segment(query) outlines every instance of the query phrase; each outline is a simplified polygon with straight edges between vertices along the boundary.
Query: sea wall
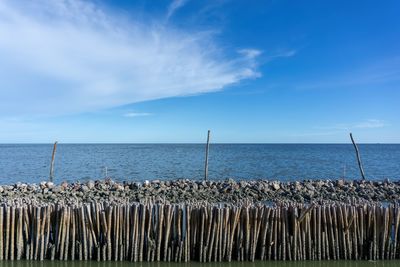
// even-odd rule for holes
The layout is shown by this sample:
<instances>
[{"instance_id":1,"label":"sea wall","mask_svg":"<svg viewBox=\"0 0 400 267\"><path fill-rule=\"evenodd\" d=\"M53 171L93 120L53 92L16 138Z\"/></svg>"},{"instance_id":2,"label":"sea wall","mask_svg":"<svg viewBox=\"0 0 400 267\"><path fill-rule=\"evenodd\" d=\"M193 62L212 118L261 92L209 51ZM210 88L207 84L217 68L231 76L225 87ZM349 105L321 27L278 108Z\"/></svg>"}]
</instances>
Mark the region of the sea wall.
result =
<instances>
[{"instance_id":1,"label":"sea wall","mask_svg":"<svg viewBox=\"0 0 400 267\"><path fill-rule=\"evenodd\" d=\"M113 203L138 202L144 199L151 199L176 203L195 200L199 201L235 203L244 199L254 202L277 201L294 201L300 203L324 202L328 200L344 202L394 202L400 200L400 181L370 181L338 180L310 180L286 182L267 180L244 180L240 181L230 180L209 181L181 180L159 180L139 182L117 182L110 179L94 181L55 184L51 182L43 182L39 184L30 184L20 183L13 185L0 185L0 204L15 203L55 203L73 205L73 204L108 201Z\"/></svg>"},{"instance_id":2,"label":"sea wall","mask_svg":"<svg viewBox=\"0 0 400 267\"><path fill-rule=\"evenodd\" d=\"M264 204L245 201L221 204L193 201L176 204L161 202L144 201L140 203L121 200L119 203L107 201L76 204L31 203L27 204L16 202L0 205L0 259L7 260L23 259L32 260L48 259L52 260L143 261L173 261L177 262L198 261L202 262L272 260L333 260L344 259L363 260L400 259L400 239L399 235L400 209L396 204L384 205L373 203L344 204L337 202L331 202L316 204L299 204L292 202L281 202L273 204Z\"/></svg>"}]
</instances>

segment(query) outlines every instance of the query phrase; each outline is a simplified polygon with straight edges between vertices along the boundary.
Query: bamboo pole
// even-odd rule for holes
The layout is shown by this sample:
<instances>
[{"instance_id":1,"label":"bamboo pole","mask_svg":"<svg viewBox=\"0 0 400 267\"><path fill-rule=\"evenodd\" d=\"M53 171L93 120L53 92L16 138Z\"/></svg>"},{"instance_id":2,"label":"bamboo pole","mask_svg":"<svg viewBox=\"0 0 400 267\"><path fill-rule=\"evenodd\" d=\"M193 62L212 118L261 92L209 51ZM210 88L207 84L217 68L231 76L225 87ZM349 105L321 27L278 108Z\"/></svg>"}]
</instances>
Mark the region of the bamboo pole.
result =
<instances>
[{"instance_id":1,"label":"bamboo pole","mask_svg":"<svg viewBox=\"0 0 400 267\"><path fill-rule=\"evenodd\" d=\"M263 223L262 224L263 227L261 229L261 245L260 260L264 260L266 248L267 244L266 245L267 239L267 235L269 227L269 218L271 211L272 210L268 207L267 206Z\"/></svg>"},{"instance_id":2,"label":"bamboo pole","mask_svg":"<svg viewBox=\"0 0 400 267\"><path fill-rule=\"evenodd\" d=\"M57 147L57 143L59 142L56 141L53 146L52 157L51 156L50 172L49 179L52 183L54 176L54 166L55 156Z\"/></svg>"},{"instance_id":3,"label":"bamboo pole","mask_svg":"<svg viewBox=\"0 0 400 267\"><path fill-rule=\"evenodd\" d=\"M208 177L208 163L209 151L210 135L210 130L208 130L207 139L206 147L205 164L205 169L204 180L207 181Z\"/></svg>"},{"instance_id":4,"label":"bamboo pole","mask_svg":"<svg viewBox=\"0 0 400 267\"><path fill-rule=\"evenodd\" d=\"M10 242L10 260L14 260L14 254L15 236L15 216L16 210L14 206L12 207L11 208L11 225Z\"/></svg>"},{"instance_id":5,"label":"bamboo pole","mask_svg":"<svg viewBox=\"0 0 400 267\"><path fill-rule=\"evenodd\" d=\"M47 221L47 209L46 207L42 207L41 210L41 214L40 214L42 222L41 221L40 232L40 245L39 260L43 261L44 260L45 246L44 248L45 240L45 227L48 222ZM67 242L66 242L67 244L69 243Z\"/></svg>"},{"instance_id":6,"label":"bamboo pole","mask_svg":"<svg viewBox=\"0 0 400 267\"><path fill-rule=\"evenodd\" d=\"M4 207L2 206L0 206L0 260L3 260L4 258L4 245L3 236L4 234L3 229L4 225L3 227L4 210Z\"/></svg>"},{"instance_id":7,"label":"bamboo pole","mask_svg":"<svg viewBox=\"0 0 400 267\"><path fill-rule=\"evenodd\" d=\"M5 238L5 254L4 259L7 260L9 259L9 255L10 239L10 219L11 207L7 206L6 213L6 221Z\"/></svg>"},{"instance_id":8,"label":"bamboo pole","mask_svg":"<svg viewBox=\"0 0 400 267\"><path fill-rule=\"evenodd\" d=\"M20 260L21 258L23 246L23 234L22 229L23 225L22 216L22 208L20 207L18 207L17 212L18 216L17 227L17 260ZM2 227L1 224L0 227ZM0 249L1 251L1 247Z\"/></svg>"},{"instance_id":9,"label":"bamboo pole","mask_svg":"<svg viewBox=\"0 0 400 267\"><path fill-rule=\"evenodd\" d=\"M76 243L76 227L77 229L76 220L76 215L75 210L77 209L73 206L71 210L71 260L75 260L76 248L75 241Z\"/></svg>"},{"instance_id":10,"label":"bamboo pole","mask_svg":"<svg viewBox=\"0 0 400 267\"><path fill-rule=\"evenodd\" d=\"M361 160L359 151L358 147L353 138L352 133L350 133L350 137L352 142L355 149L357 160L358 164L362 179L365 180L365 176Z\"/></svg>"}]
</instances>

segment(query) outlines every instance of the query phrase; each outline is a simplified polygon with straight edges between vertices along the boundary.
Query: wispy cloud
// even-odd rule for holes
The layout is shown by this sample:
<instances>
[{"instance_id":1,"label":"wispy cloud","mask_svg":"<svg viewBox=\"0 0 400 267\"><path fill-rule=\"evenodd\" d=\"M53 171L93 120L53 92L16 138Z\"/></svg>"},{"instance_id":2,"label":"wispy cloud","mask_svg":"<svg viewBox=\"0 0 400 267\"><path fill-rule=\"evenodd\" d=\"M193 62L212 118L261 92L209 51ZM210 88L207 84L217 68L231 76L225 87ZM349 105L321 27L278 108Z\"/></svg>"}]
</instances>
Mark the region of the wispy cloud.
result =
<instances>
[{"instance_id":1,"label":"wispy cloud","mask_svg":"<svg viewBox=\"0 0 400 267\"><path fill-rule=\"evenodd\" d=\"M130 20L99 6L85 1L75 0L53 1L49 0L29 1L20 1L2 0L0 6L0 112L3 116L31 114L66 114L104 109L137 102L170 97L190 95L217 91L246 79L256 78L262 75L258 72L256 61L259 54L258 50L247 50L247 53L239 53L232 58L229 51L225 51L219 46L211 32L191 32L164 26L160 17L160 23ZM173 1L168 12L170 17L186 1Z\"/></svg>"},{"instance_id":2,"label":"wispy cloud","mask_svg":"<svg viewBox=\"0 0 400 267\"><path fill-rule=\"evenodd\" d=\"M381 128L386 126L386 125L383 121L375 119L371 119L369 120L355 124L354 127L355 128L367 129L370 128Z\"/></svg>"},{"instance_id":3,"label":"wispy cloud","mask_svg":"<svg viewBox=\"0 0 400 267\"><path fill-rule=\"evenodd\" d=\"M242 54L244 56L249 59L253 59L259 56L260 54L261 56L262 51L261 51L257 49L241 49L237 51L239 52L238 53Z\"/></svg>"},{"instance_id":4,"label":"wispy cloud","mask_svg":"<svg viewBox=\"0 0 400 267\"><path fill-rule=\"evenodd\" d=\"M152 113L142 112L129 112L122 115L125 117L139 117L148 116L152 115Z\"/></svg>"},{"instance_id":5,"label":"wispy cloud","mask_svg":"<svg viewBox=\"0 0 400 267\"><path fill-rule=\"evenodd\" d=\"M188 0L173 0L169 6L168 7L166 18L168 21L169 19L169 18L173 16L173 15L178 9L182 7L186 4Z\"/></svg>"},{"instance_id":6,"label":"wispy cloud","mask_svg":"<svg viewBox=\"0 0 400 267\"><path fill-rule=\"evenodd\" d=\"M343 130L360 129L364 129L381 128L387 126L387 125L388 124L381 120L375 119L369 119L364 121L353 123L342 123L329 126L319 126L314 128L325 130Z\"/></svg>"},{"instance_id":7,"label":"wispy cloud","mask_svg":"<svg viewBox=\"0 0 400 267\"><path fill-rule=\"evenodd\" d=\"M297 54L297 50L293 49L288 49L290 50L281 50L275 53L268 56L268 59L273 60L271 59L282 58L286 58L295 56Z\"/></svg>"},{"instance_id":8,"label":"wispy cloud","mask_svg":"<svg viewBox=\"0 0 400 267\"><path fill-rule=\"evenodd\" d=\"M380 62L377 62L360 66L354 66L350 69L339 70L331 75L325 75L322 80L314 80L307 82L298 81L291 86L297 89L330 89L351 88L363 86L386 84L394 82L400 81L400 57L395 56L388 59L381 60Z\"/></svg>"},{"instance_id":9,"label":"wispy cloud","mask_svg":"<svg viewBox=\"0 0 400 267\"><path fill-rule=\"evenodd\" d=\"M292 137L313 137L330 136L336 135L341 132L337 131L327 131L325 132L309 132L297 133L293 133L285 134L285 136Z\"/></svg>"}]
</instances>

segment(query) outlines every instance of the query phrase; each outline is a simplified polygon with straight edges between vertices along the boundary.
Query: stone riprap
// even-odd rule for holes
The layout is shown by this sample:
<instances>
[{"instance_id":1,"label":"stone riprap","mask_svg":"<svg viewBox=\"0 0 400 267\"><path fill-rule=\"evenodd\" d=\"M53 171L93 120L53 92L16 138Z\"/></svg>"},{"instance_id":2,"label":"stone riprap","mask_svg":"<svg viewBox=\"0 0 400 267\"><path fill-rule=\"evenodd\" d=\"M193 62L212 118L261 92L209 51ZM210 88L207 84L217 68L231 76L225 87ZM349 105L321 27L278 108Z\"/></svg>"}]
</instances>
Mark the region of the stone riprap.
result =
<instances>
[{"instance_id":1,"label":"stone riprap","mask_svg":"<svg viewBox=\"0 0 400 267\"><path fill-rule=\"evenodd\" d=\"M197 181L184 179L171 181L157 180L141 182L117 182L110 179L93 181L55 184L51 182L43 182L39 184L32 184L18 183L14 185L0 185L0 203L18 202L23 203L86 203L94 201L109 201L118 203L129 201L136 202L146 199L163 200L174 203L187 201L230 202L235 203L239 201L248 200L253 202L278 201L292 201L302 203L307 203L325 201L381 201L393 202L400 200L400 182L382 181L329 180L311 180L284 182L270 180L236 181L231 179L218 181Z\"/></svg>"}]
</instances>

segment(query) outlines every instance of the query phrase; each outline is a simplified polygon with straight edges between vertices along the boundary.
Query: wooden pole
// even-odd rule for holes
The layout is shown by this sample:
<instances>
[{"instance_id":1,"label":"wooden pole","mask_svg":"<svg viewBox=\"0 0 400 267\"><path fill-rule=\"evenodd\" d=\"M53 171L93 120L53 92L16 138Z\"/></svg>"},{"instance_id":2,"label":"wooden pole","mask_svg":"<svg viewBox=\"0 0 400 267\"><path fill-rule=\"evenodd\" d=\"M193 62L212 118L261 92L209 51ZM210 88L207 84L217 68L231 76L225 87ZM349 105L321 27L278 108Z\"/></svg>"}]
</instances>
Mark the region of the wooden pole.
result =
<instances>
[{"instance_id":1,"label":"wooden pole","mask_svg":"<svg viewBox=\"0 0 400 267\"><path fill-rule=\"evenodd\" d=\"M360 157L360 153L359 152L358 147L353 138L352 133L350 133L350 137L356 152L356 155L358 164L362 178L362 180L365 180L365 176L361 161Z\"/></svg>"},{"instance_id":2,"label":"wooden pole","mask_svg":"<svg viewBox=\"0 0 400 267\"><path fill-rule=\"evenodd\" d=\"M208 130L207 139L206 149L205 166L205 174L204 178L206 182L208 178L208 160L209 150L210 134L210 130Z\"/></svg>"},{"instance_id":3,"label":"wooden pole","mask_svg":"<svg viewBox=\"0 0 400 267\"><path fill-rule=\"evenodd\" d=\"M51 157L50 173L49 179L52 183L54 176L54 164L55 156L57 145L58 142L56 141L53 146L52 159Z\"/></svg>"}]
</instances>

